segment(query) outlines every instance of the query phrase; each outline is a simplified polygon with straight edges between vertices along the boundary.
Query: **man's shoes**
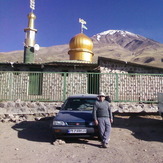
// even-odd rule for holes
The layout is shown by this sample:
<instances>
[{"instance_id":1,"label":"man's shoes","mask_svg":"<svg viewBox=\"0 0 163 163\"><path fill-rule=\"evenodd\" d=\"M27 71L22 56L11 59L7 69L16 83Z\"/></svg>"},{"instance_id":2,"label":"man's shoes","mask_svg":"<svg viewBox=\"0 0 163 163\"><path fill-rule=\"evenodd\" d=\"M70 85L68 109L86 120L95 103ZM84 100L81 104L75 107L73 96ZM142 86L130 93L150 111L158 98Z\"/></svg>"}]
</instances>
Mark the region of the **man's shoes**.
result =
<instances>
[{"instance_id":1,"label":"man's shoes","mask_svg":"<svg viewBox=\"0 0 163 163\"><path fill-rule=\"evenodd\" d=\"M107 148L108 147L106 143L102 143L102 147L105 148Z\"/></svg>"}]
</instances>

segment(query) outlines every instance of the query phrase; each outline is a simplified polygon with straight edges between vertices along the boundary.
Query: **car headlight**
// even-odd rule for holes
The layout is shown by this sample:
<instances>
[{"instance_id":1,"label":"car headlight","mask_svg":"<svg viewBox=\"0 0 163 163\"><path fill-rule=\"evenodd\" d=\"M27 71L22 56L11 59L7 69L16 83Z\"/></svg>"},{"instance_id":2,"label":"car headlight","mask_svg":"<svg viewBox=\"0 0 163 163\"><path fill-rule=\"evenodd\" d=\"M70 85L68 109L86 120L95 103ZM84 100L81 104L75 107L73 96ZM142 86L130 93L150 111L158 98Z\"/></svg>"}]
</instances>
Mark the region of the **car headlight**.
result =
<instances>
[{"instance_id":1,"label":"car headlight","mask_svg":"<svg viewBox=\"0 0 163 163\"><path fill-rule=\"evenodd\" d=\"M56 126L65 126L67 124L65 122L61 121L53 121L53 125Z\"/></svg>"},{"instance_id":2,"label":"car headlight","mask_svg":"<svg viewBox=\"0 0 163 163\"><path fill-rule=\"evenodd\" d=\"M93 122L91 122L90 121L89 126L94 126L96 124Z\"/></svg>"}]
</instances>

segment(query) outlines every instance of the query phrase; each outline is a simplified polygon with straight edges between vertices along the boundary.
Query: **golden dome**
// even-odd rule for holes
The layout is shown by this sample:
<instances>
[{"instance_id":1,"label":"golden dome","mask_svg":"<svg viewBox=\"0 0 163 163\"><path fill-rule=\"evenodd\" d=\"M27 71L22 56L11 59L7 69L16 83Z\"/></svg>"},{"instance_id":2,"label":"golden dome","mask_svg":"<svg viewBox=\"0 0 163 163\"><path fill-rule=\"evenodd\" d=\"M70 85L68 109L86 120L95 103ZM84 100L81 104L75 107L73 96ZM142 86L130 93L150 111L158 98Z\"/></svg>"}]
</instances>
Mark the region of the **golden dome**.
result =
<instances>
[{"instance_id":1,"label":"golden dome","mask_svg":"<svg viewBox=\"0 0 163 163\"><path fill-rule=\"evenodd\" d=\"M85 35L86 34L80 33L78 34L71 39L69 45L70 49L80 48L85 49L92 50L93 48L93 43L90 38Z\"/></svg>"},{"instance_id":2,"label":"golden dome","mask_svg":"<svg viewBox=\"0 0 163 163\"><path fill-rule=\"evenodd\" d=\"M85 61L92 62L92 56L94 55L92 51L93 47L93 43L91 39L84 34L82 33L80 33L76 35L70 40L69 45L69 47L70 49L68 53L70 56L70 60L76 60Z\"/></svg>"}]
</instances>

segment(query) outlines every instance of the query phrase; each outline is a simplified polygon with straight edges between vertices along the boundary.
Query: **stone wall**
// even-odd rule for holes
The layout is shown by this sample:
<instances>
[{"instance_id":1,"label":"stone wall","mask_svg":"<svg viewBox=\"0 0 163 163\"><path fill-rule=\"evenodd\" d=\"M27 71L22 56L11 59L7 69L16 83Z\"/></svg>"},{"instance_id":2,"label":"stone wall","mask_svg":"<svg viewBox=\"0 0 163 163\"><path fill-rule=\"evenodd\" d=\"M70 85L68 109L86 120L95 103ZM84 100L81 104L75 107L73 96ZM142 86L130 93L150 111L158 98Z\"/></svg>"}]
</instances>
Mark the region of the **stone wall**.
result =
<instances>
[{"instance_id":1,"label":"stone wall","mask_svg":"<svg viewBox=\"0 0 163 163\"><path fill-rule=\"evenodd\" d=\"M48 73L30 72L0 72L0 100L14 100L18 99L25 100L33 101L31 100L40 101L61 101L63 100L63 96L68 97L69 95L76 94L87 93L87 74L85 73L66 73L66 74L59 72L54 73L46 72ZM31 89L33 91L30 91L30 87Z\"/></svg>"},{"instance_id":2,"label":"stone wall","mask_svg":"<svg viewBox=\"0 0 163 163\"><path fill-rule=\"evenodd\" d=\"M62 102L35 102L16 100L17 101L12 101L0 102L0 121L5 122L11 121L14 122L18 122L26 120L38 120L43 117L46 117L55 116L58 111L56 108L57 107L62 105Z\"/></svg>"},{"instance_id":3,"label":"stone wall","mask_svg":"<svg viewBox=\"0 0 163 163\"><path fill-rule=\"evenodd\" d=\"M87 79L87 74L83 73L73 73L71 74L70 72L66 78L67 85L66 86L66 95L67 97L73 94L83 94L87 93L87 83L88 77Z\"/></svg>"},{"instance_id":4,"label":"stone wall","mask_svg":"<svg viewBox=\"0 0 163 163\"><path fill-rule=\"evenodd\" d=\"M26 101L16 100L18 101L14 101L0 102L0 122L10 122L8 121L19 123L17 122L24 121L29 121L38 120L42 118L55 116L58 111L59 110L55 108L62 105L62 102L29 102L31 101L25 102ZM158 108L156 104L149 104L127 103L111 103L111 107L113 112L122 113L142 113L140 112L147 113L156 113L158 112Z\"/></svg>"},{"instance_id":5,"label":"stone wall","mask_svg":"<svg viewBox=\"0 0 163 163\"><path fill-rule=\"evenodd\" d=\"M126 74L109 74L111 75L105 74L101 74L100 82L100 91L104 92L104 93L109 95L114 101L157 101L157 94L163 90L163 75L143 74L130 74L132 75Z\"/></svg>"},{"instance_id":6,"label":"stone wall","mask_svg":"<svg viewBox=\"0 0 163 163\"><path fill-rule=\"evenodd\" d=\"M120 100L121 101L125 100L130 101L157 101L157 94L162 92L163 90L163 68L152 67L144 65L141 65L133 63L129 63L124 61L120 61L107 58L99 57L99 62L100 72L102 73L100 81L100 91L102 91L111 96L111 99L118 101ZM110 74L109 76L106 74ZM117 90L117 92L114 91Z\"/></svg>"}]
</instances>

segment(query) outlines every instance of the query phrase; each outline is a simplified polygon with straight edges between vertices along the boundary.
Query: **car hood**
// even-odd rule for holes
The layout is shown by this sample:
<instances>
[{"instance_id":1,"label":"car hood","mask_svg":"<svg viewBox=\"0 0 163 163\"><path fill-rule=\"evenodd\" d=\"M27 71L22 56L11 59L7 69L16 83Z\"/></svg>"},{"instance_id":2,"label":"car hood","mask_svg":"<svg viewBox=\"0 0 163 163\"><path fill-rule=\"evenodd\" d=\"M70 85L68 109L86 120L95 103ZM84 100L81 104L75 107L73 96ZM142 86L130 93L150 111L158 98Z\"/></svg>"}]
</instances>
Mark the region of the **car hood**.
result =
<instances>
[{"instance_id":1,"label":"car hood","mask_svg":"<svg viewBox=\"0 0 163 163\"><path fill-rule=\"evenodd\" d=\"M55 120L67 122L89 122L93 121L93 118L92 111L60 111L55 118Z\"/></svg>"}]
</instances>

